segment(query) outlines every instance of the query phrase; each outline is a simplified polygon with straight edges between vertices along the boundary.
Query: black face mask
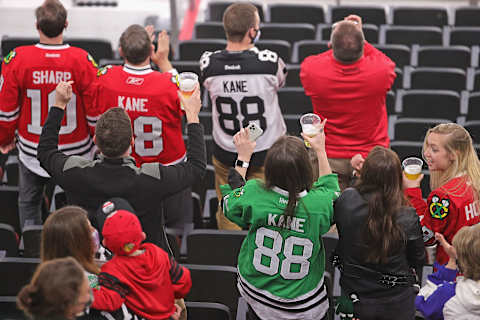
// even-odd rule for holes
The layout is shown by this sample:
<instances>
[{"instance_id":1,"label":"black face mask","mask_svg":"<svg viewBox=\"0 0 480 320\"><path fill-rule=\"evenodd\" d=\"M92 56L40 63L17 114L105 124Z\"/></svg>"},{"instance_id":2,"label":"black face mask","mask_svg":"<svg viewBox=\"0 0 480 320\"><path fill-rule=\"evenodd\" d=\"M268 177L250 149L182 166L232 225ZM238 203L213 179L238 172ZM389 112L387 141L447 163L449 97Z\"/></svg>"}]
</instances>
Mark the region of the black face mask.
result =
<instances>
[{"instance_id":1,"label":"black face mask","mask_svg":"<svg viewBox=\"0 0 480 320\"><path fill-rule=\"evenodd\" d=\"M251 37L249 34L249 36L251 40L251 43L254 44L259 40L261 33L260 29L253 29L257 32L256 33L255 37Z\"/></svg>"}]
</instances>

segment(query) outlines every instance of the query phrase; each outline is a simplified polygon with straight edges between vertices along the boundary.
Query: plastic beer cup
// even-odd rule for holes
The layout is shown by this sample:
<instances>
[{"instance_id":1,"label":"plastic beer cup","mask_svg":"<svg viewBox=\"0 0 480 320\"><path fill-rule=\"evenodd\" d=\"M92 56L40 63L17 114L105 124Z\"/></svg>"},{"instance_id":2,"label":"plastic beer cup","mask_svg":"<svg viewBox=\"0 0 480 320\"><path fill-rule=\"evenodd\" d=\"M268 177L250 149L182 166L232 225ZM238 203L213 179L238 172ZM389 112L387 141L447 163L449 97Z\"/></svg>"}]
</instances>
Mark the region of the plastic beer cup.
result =
<instances>
[{"instance_id":1,"label":"plastic beer cup","mask_svg":"<svg viewBox=\"0 0 480 320\"><path fill-rule=\"evenodd\" d=\"M311 113L307 113L309 114L304 114L300 119L300 123L302 128L302 132L306 135L310 137L313 137L319 133L321 128L321 119L318 115ZM306 141L305 140L305 145L309 148L311 148L311 144Z\"/></svg>"},{"instance_id":2,"label":"plastic beer cup","mask_svg":"<svg viewBox=\"0 0 480 320\"><path fill-rule=\"evenodd\" d=\"M411 157L404 159L402 163L403 169L407 178L411 180L416 180L420 175L422 170L423 162L421 159L414 157Z\"/></svg>"},{"instance_id":3,"label":"plastic beer cup","mask_svg":"<svg viewBox=\"0 0 480 320\"><path fill-rule=\"evenodd\" d=\"M198 75L192 72L183 72L178 75L177 80L177 84L181 93L184 97L189 97L192 95L195 88L198 83ZM181 106L182 110L184 109L182 104Z\"/></svg>"}]
</instances>

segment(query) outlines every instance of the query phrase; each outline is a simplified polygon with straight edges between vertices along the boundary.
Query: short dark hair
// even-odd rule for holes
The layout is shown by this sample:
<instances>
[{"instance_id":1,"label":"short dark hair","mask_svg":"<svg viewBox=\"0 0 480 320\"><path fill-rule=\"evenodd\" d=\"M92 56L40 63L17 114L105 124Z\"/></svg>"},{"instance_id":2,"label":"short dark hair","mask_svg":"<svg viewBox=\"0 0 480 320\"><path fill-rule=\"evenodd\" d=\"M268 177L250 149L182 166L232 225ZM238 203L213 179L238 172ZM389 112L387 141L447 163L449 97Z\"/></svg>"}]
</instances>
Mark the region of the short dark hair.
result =
<instances>
[{"instance_id":1,"label":"short dark hair","mask_svg":"<svg viewBox=\"0 0 480 320\"><path fill-rule=\"evenodd\" d=\"M127 113L121 107L116 107L108 110L101 116L97 123L95 131L96 143L101 152L108 158L119 158L127 151L130 146L133 133L132 132L131 122Z\"/></svg>"},{"instance_id":2,"label":"short dark hair","mask_svg":"<svg viewBox=\"0 0 480 320\"><path fill-rule=\"evenodd\" d=\"M363 54L364 38L363 32L357 28L357 27L353 22L343 21L338 23L332 31L331 41L334 57L341 62L349 63L354 62L361 58Z\"/></svg>"},{"instance_id":3,"label":"short dark hair","mask_svg":"<svg viewBox=\"0 0 480 320\"><path fill-rule=\"evenodd\" d=\"M304 190L310 190L313 183L313 174L312 163L304 143L300 138L292 136L281 136L270 148L267 153L264 166L265 170L265 187L270 189L276 186L289 192L289 199L284 214L288 216L294 216L298 199L297 194Z\"/></svg>"},{"instance_id":4,"label":"short dark hair","mask_svg":"<svg viewBox=\"0 0 480 320\"><path fill-rule=\"evenodd\" d=\"M22 288L17 297L17 306L29 316L48 319L60 317L67 317L69 311L76 303L80 295L82 286L86 280L84 271L78 262L71 256L66 258L56 259L41 263L37 268L32 278L31 282Z\"/></svg>"},{"instance_id":5,"label":"short dark hair","mask_svg":"<svg viewBox=\"0 0 480 320\"><path fill-rule=\"evenodd\" d=\"M37 22L36 23L37 28L49 38L53 38L61 34L65 27L67 16L67 12L65 8L59 0L46 0L43 4L36 9L35 14Z\"/></svg>"},{"instance_id":6,"label":"short dark hair","mask_svg":"<svg viewBox=\"0 0 480 320\"><path fill-rule=\"evenodd\" d=\"M223 24L227 39L234 42L241 42L247 32L251 28L255 26L256 18L258 11L256 7L253 4L245 2L240 2L230 5L225 11L223 17Z\"/></svg>"},{"instance_id":7,"label":"short dark hair","mask_svg":"<svg viewBox=\"0 0 480 320\"><path fill-rule=\"evenodd\" d=\"M151 45L152 43L150 38L144 27L137 24L135 24L128 27L122 34L120 38L120 46L122 50L124 58L129 62L133 64L137 64L141 63L147 59L151 54Z\"/></svg>"}]
</instances>

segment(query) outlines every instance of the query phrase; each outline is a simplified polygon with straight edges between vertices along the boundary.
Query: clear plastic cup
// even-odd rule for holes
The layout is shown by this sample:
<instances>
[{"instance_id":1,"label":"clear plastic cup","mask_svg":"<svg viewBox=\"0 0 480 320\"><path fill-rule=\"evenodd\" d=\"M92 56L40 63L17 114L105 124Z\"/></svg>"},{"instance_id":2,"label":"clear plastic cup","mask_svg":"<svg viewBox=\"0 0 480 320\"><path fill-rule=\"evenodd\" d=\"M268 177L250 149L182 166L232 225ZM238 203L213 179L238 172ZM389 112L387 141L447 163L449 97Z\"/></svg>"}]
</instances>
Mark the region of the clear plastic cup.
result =
<instances>
[{"instance_id":1,"label":"clear plastic cup","mask_svg":"<svg viewBox=\"0 0 480 320\"><path fill-rule=\"evenodd\" d=\"M306 135L310 137L313 137L319 133L321 128L321 119L318 115L311 113L307 113L309 114L304 114L300 119L300 124L302 128L302 132ZM312 146L306 141L305 140L305 145L309 148Z\"/></svg>"},{"instance_id":2,"label":"clear plastic cup","mask_svg":"<svg viewBox=\"0 0 480 320\"><path fill-rule=\"evenodd\" d=\"M420 175L422 170L423 162L420 158L414 157L411 157L404 159L402 163L403 169L407 178L411 180L416 180Z\"/></svg>"},{"instance_id":3,"label":"clear plastic cup","mask_svg":"<svg viewBox=\"0 0 480 320\"><path fill-rule=\"evenodd\" d=\"M190 97L193 93L198 83L198 76L196 73L190 72L183 72L178 75L177 80L177 84L181 93L184 97ZM180 108L184 109L182 104Z\"/></svg>"}]
</instances>

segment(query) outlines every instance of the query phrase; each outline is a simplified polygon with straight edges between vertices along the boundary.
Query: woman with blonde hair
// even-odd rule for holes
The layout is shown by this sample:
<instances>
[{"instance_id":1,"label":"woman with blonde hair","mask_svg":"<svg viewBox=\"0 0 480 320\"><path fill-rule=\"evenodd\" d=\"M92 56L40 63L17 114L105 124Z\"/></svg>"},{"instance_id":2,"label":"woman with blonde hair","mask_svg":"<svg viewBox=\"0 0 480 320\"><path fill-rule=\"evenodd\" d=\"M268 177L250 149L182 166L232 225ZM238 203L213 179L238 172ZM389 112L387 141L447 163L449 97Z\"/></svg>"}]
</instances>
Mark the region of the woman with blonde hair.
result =
<instances>
[{"instance_id":1,"label":"woman with blonde hair","mask_svg":"<svg viewBox=\"0 0 480 320\"><path fill-rule=\"evenodd\" d=\"M480 223L480 213L478 205L480 186L480 162L474 149L471 137L465 128L455 123L439 124L428 130L426 136L423 147L423 156L429 168L431 192L426 202L422 198L420 185L423 175L415 180L410 180L404 176L403 181L405 192L412 205L416 208L417 213L420 217L424 236L424 241L427 246L436 246L435 233L440 233L444 235L448 242L451 242L458 230L465 226ZM448 255L442 247L438 247L436 251L436 260L441 264L447 263Z\"/></svg>"}]
</instances>

